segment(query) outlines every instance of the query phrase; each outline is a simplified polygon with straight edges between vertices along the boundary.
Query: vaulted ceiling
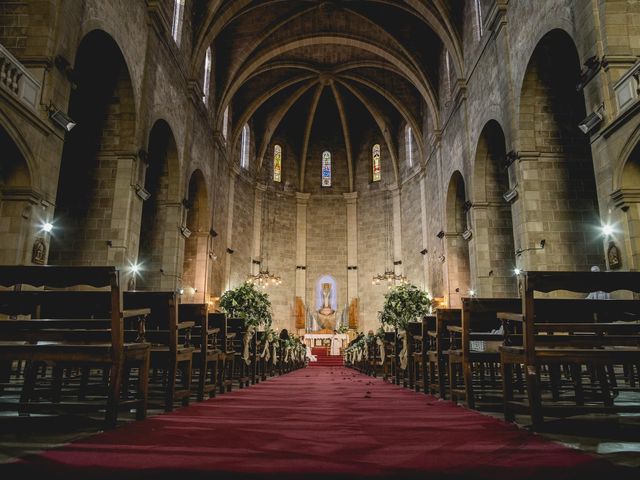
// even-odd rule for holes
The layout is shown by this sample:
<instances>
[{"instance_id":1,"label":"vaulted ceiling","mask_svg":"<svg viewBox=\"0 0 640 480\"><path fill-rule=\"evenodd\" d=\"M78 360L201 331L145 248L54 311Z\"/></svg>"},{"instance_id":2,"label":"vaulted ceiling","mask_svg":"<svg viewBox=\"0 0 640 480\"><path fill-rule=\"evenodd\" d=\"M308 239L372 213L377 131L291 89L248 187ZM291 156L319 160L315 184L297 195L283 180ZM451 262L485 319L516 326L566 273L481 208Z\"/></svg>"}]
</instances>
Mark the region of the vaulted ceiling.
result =
<instances>
[{"instance_id":1,"label":"vaulted ceiling","mask_svg":"<svg viewBox=\"0 0 640 480\"><path fill-rule=\"evenodd\" d=\"M437 129L440 120L438 102L439 66L443 48L448 50L457 76L462 77L462 56L456 19L459 15L461 0L210 0L199 5L194 13L196 23L193 72L201 71L206 49L211 45L214 53L214 93L217 125L221 125L225 107L230 106L232 122L230 133L231 146L237 144L243 124L251 122L258 162L262 164L269 144L275 135L285 136L297 150L299 185L304 186L306 158L317 126L319 112L335 112L335 129L340 131L347 157L350 190L354 190L355 147L368 131L375 130L383 138L392 161L396 182L398 178L398 130L408 124L413 129L418 147L422 151L424 111Z\"/></svg>"}]
</instances>

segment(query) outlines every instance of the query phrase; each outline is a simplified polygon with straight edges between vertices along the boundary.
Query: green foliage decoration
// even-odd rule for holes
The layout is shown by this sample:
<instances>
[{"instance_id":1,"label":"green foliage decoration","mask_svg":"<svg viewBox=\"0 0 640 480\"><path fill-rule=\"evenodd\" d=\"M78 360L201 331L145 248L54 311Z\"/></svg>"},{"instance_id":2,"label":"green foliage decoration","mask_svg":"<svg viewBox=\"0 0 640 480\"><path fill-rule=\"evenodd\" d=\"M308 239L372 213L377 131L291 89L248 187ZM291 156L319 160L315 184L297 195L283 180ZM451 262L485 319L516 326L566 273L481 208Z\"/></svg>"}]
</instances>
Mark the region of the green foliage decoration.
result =
<instances>
[{"instance_id":1,"label":"green foliage decoration","mask_svg":"<svg viewBox=\"0 0 640 480\"><path fill-rule=\"evenodd\" d=\"M223 311L232 317L239 318L243 318L246 326L258 327L262 325L268 328L272 323L271 304L267 294L259 290L252 283L246 282L234 289L226 291L222 296L220 300L220 306Z\"/></svg>"},{"instance_id":2,"label":"green foliage decoration","mask_svg":"<svg viewBox=\"0 0 640 480\"><path fill-rule=\"evenodd\" d=\"M385 296L385 300L382 311L378 313L379 320L383 326L388 326L402 330L406 330L409 322L422 317L431 311L432 300L428 293L411 284L405 284L392 288Z\"/></svg>"}]
</instances>

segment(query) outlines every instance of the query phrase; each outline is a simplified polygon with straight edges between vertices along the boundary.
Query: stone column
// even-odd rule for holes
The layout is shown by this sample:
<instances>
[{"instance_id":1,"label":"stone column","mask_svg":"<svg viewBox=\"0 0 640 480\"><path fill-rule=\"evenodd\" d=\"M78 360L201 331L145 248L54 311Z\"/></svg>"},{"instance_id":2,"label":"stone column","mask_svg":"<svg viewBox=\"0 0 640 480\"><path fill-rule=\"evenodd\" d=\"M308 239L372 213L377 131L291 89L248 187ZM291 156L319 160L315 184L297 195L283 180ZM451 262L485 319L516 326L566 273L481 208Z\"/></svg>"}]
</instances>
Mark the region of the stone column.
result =
<instances>
[{"instance_id":1,"label":"stone column","mask_svg":"<svg viewBox=\"0 0 640 480\"><path fill-rule=\"evenodd\" d=\"M309 193L296 192L297 219L296 220L296 268L295 295L301 298L306 306L306 251L307 229L307 208L310 195Z\"/></svg>"},{"instance_id":2,"label":"stone column","mask_svg":"<svg viewBox=\"0 0 640 480\"><path fill-rule=\"evenodd\" d=\"M108 248L107 264L126 268L137 261L142 205L141 201L134 201L137 176L137 158L135 154L123 154L116 157L115 187L113 193L113 201L110 226L110 234L108 239L111 243Z\"/></svg>"},{"instance_id":3,"label":"stone column","mask_svg":"<svg viewBox=\"0 0 640 480\"><path fill-rule=\"evenodd\" d=\"M235 184L238 173L235 169L230 171L229 186L228 208L227 215L227 224L226 247L227 249L231 248L233 240L233 227L234 205ZM227 251L225 255L224 284L224 290L229 290L231 287L230 283L231 275L231 254Z\"/></svg>"},{"instance_id":4,"label":"stone column","mask_svg":"<svg viewBox=\"0 0 640 480\"><path fill-rule=\"evenodd\" d=\"M357 210L357 192L343 193L345 200L347 212L347 277L347 298L349 305L351 300L358 297L358 273L357 269L358 259L357 241L358 235Z\"/></svg>"},{"instance_id":5,"label":"stone column","mask_svg":"<svg viewBox=\"0 0 640 480\"><path fill-rule=\"evenodd\" d=\"M259 273L262 267L260 263L262 259L261 243L262 239L261 235L262 231L262 212L263 204L266 200L264 194L266 187L264 184L257 184L254 193L254 210L253 233L252 262L250 270L254 276Z\"/></svg>"},{"instance_id":6,"label":"stone column","mask_svg":"<svg viewBox=\"0 0 640 480\"><path fill-rule=\"evenodd\" d=\"M401 208L400 189L396 186L390 187L392 207L392 221L393 257L394 270L397 275L403 275L402 255L401 214Z\"/></svg>"},{"instance_id":7,"label":"stone column","mask_svg":"<svg viewBox=\"0 0 640 480\"><path fill-rule=\"evenodd\" d=\"M420 179L421 224L422 244L423 248L428 249L429 241L427 234L428 230L427 225L427 216L426 193L426 181L424 173ZM426 290L430 291L430 278L428 260L428 252L422 255L423 271L423 278L424 282L423 287Z\"/></svg>"}]
</instances>

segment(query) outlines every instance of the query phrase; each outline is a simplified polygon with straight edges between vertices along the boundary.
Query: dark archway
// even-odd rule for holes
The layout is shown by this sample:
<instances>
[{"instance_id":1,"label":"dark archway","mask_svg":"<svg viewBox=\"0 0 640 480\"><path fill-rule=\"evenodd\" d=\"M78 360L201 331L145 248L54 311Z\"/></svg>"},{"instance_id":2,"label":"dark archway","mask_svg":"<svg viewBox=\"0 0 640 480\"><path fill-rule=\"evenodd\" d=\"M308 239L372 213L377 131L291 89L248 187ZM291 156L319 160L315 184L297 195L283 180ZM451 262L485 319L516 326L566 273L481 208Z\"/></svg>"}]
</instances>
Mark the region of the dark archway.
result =
<instances>
[{"instance_id":1,"label":"dark archway","mask_svg":"<svg viewBox=\"0 0 640 480\"><path fill-rule=\"evenodd\" d=\"M148 158L144 187L149 197L143 204L141 220L138 260L141 270L141 274L137 282L137 289L165 289L174 287L176 257L178 253L176 240L178 233L176 226L176 216L179 200L175 186L179 165L177 148L174 136L169 125L161 119L154 124L149 137Z\"/></svg>"},{"instance_id":2,"label":"dark archway","mask_svg":"<svg viewBox=\"0 0 640 480\"><path fill-rule=\"evenodd\" d=\"M52 240L50 263L70 265L105 264L110 263L109 248L124 248L120 245L113 245L113 241L121 237L124 226L117 221L118 215L114 208L114 197L118 188L125 188L117 182L130 182L130 178L118 178L119 161L123 154L131 156L134 151L135 112L133 91L129 73L122 53L113 39L103 31L95 30L85 36L78 48L74 65L78 86L71 94L68 111L77 125L67 136L63 150L56 202L56 220L57 234ZM125 253L123 249L115 257L123 264Z\"/></svg>"},{"instance_id":3,"label":"dark archway","mask_svg":"<svg viewBox=\"0 0 640 480\"><path fill-rule=\"evenodd\" d=\"M473 235L470 244L475 265L474 272L476 290L479 296L508 297L517 296L517 285L513 270L515 266L515 253L511 208L509 203L505 202L503 196L510 188L508 174L505 164L506 155L505 138L502 128L496 120L490 120L484 127L479 137L474 163L473 206L471 211L473 230Z\"/></svg>"},{"instance_id":4,"label":"dark archway","mask_svg":"<svg viewBox=\"0 0 640 480\"><path fill-rule=\"evenodd\" d=\"M209 268L210 217L210 211L208 203L208 196L205 179L201 170L195 170L190 177L188 189L186 226L188 231L185 241L182 279L183 293L183 300L187 303L208 301L207 290L207 280Z\"/></svg>"},{"instance_id":5,"label":"dark archway","mask_svg":"<svg viewBox=\"0 0 640 480\"><path fill-rule=\"evenodd\" d=\"M455 171L450 180L447 192L446 214L445 251L448 279L447 293L449 306L455 308L461 306L461 296L468 296L471 287L470 276L470 262L468 241L463 238L463 234L467 229L467 221L466 196L464 179L459 171Z\"/></svg>"},{"instance_id":6,"label":"dark archway","mask_svg":"<svg viewBox=\"0 0 640 480\"><path fill-rule=\"evenodd\" d=\"M519 197L516 203L521 217L516 230L516 247L524 249L538 245L541 239L546 240L545 250L523 252L518 264L527 269L550 270L588 270L592 264L604 265L600 238L596 229L600 223L593 165L588 138L577 127L586 115L583 94L575 89L580 73L580 64L575 44L568 34L560 30L553 30L542 38L530 59L522 85L519 122L520 158L518 165Z\"/></svg>"}]
</instances>

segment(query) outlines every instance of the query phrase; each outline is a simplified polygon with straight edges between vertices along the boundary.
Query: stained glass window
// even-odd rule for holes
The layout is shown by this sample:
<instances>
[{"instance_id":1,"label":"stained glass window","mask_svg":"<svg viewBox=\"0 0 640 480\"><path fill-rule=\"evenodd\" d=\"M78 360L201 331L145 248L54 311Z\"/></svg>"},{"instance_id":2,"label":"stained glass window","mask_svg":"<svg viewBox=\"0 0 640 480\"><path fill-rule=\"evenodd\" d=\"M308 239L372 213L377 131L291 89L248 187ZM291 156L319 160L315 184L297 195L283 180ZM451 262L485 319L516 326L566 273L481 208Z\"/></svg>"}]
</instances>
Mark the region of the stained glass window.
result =
<instances>
[{"instance_id":1,"label":"stained glass window","mask_svg":"<svg viewBox=\"0 0 640 480\"><path fill-rule=\"evenodd\" d=\"M229 112L229 107L227 106L224 111L223 115L223 119L222 132L224 138L227 139L228 130Z\"/></svg>"},{"instance_id":2,"label":"stained glass window","mask_svg":"<svg viewBox=\"0 0 640 480\"><path fill-rule=\"evenodd\" d=\"M249 165L249 147L250 131L249 127L246 123L242 128L241 147L241 167L247 169L248 169Z\"/></svg>"},{"instance_id":3,"label":"stained glass window","mask_svg":"<svg viewBox=\"0 0 640 480\"><path fill-rule=\"evenodd\" d=\"M413 167L413 138L411 126L407 126L405 130L405 139L406 159L409 167Z\"/></svg>"},{"instance_id":4,"label":"stained glass window","mask_svg":"<svg viewBox=\"0 0 640 480\"><path fill-rule=\"evenodd\" d=\"M202 98L203 103L207 103L209 95L210 81L211 70L212 64L212 57L211 46L206 51L204 70L203 87L203 92L204 94Z\"/></svg>"},{"instance_id":5,"label":"stained glass window","mask_svg":"<svg viewBox=\"0 0 640 480\"><path fill-rule=\"evenodd\" d=\"M185 0L174 0L174 9L172 23L172 36L177 45L179 46L181 41L183 18Z\"/></svg>"},{"instance_id":6,"label":"stained glass window","mask_svg":"<svg viewBox=\"0 0 640 480\"><path fill-rule=\"evenodd\" d=\"M376 182L381 180L381 174L380 151L380 144L374 144L372 150L372 181Z\"/></svg>"},{"instance_id":7,"label":"stained glass window","mask_svg":"<svg viewBox=\"0 0 640 480\"><path fill-rule=\"evenodd\" d=\"M477 24L477 36L479 40L482 37L483 33L483 25L482 10L482 6L480 2L480 0L475 0L476 26Z\"/></svg>"},{"instance_id":8,"label":"stained glass window","mask_svg":"<svg viewBox=\"0 0 640 480\"><path fill-rule=\"evenodd\" d=\"M331 153L328 151L324 151L322 155L322 187L331 187L332 182L331 163Z\"/></svg>"},{"instance_id":9,"label":"stained glass window","mask_svg":"<svg viewBox=\"0 0 640 480\"><path fill-rule=\"evenodd\" d=\"M273 178L274 182L281 182L282 157L282 150L280 145L274 145L273 168Z\"/></svg>"}]
</instances>

